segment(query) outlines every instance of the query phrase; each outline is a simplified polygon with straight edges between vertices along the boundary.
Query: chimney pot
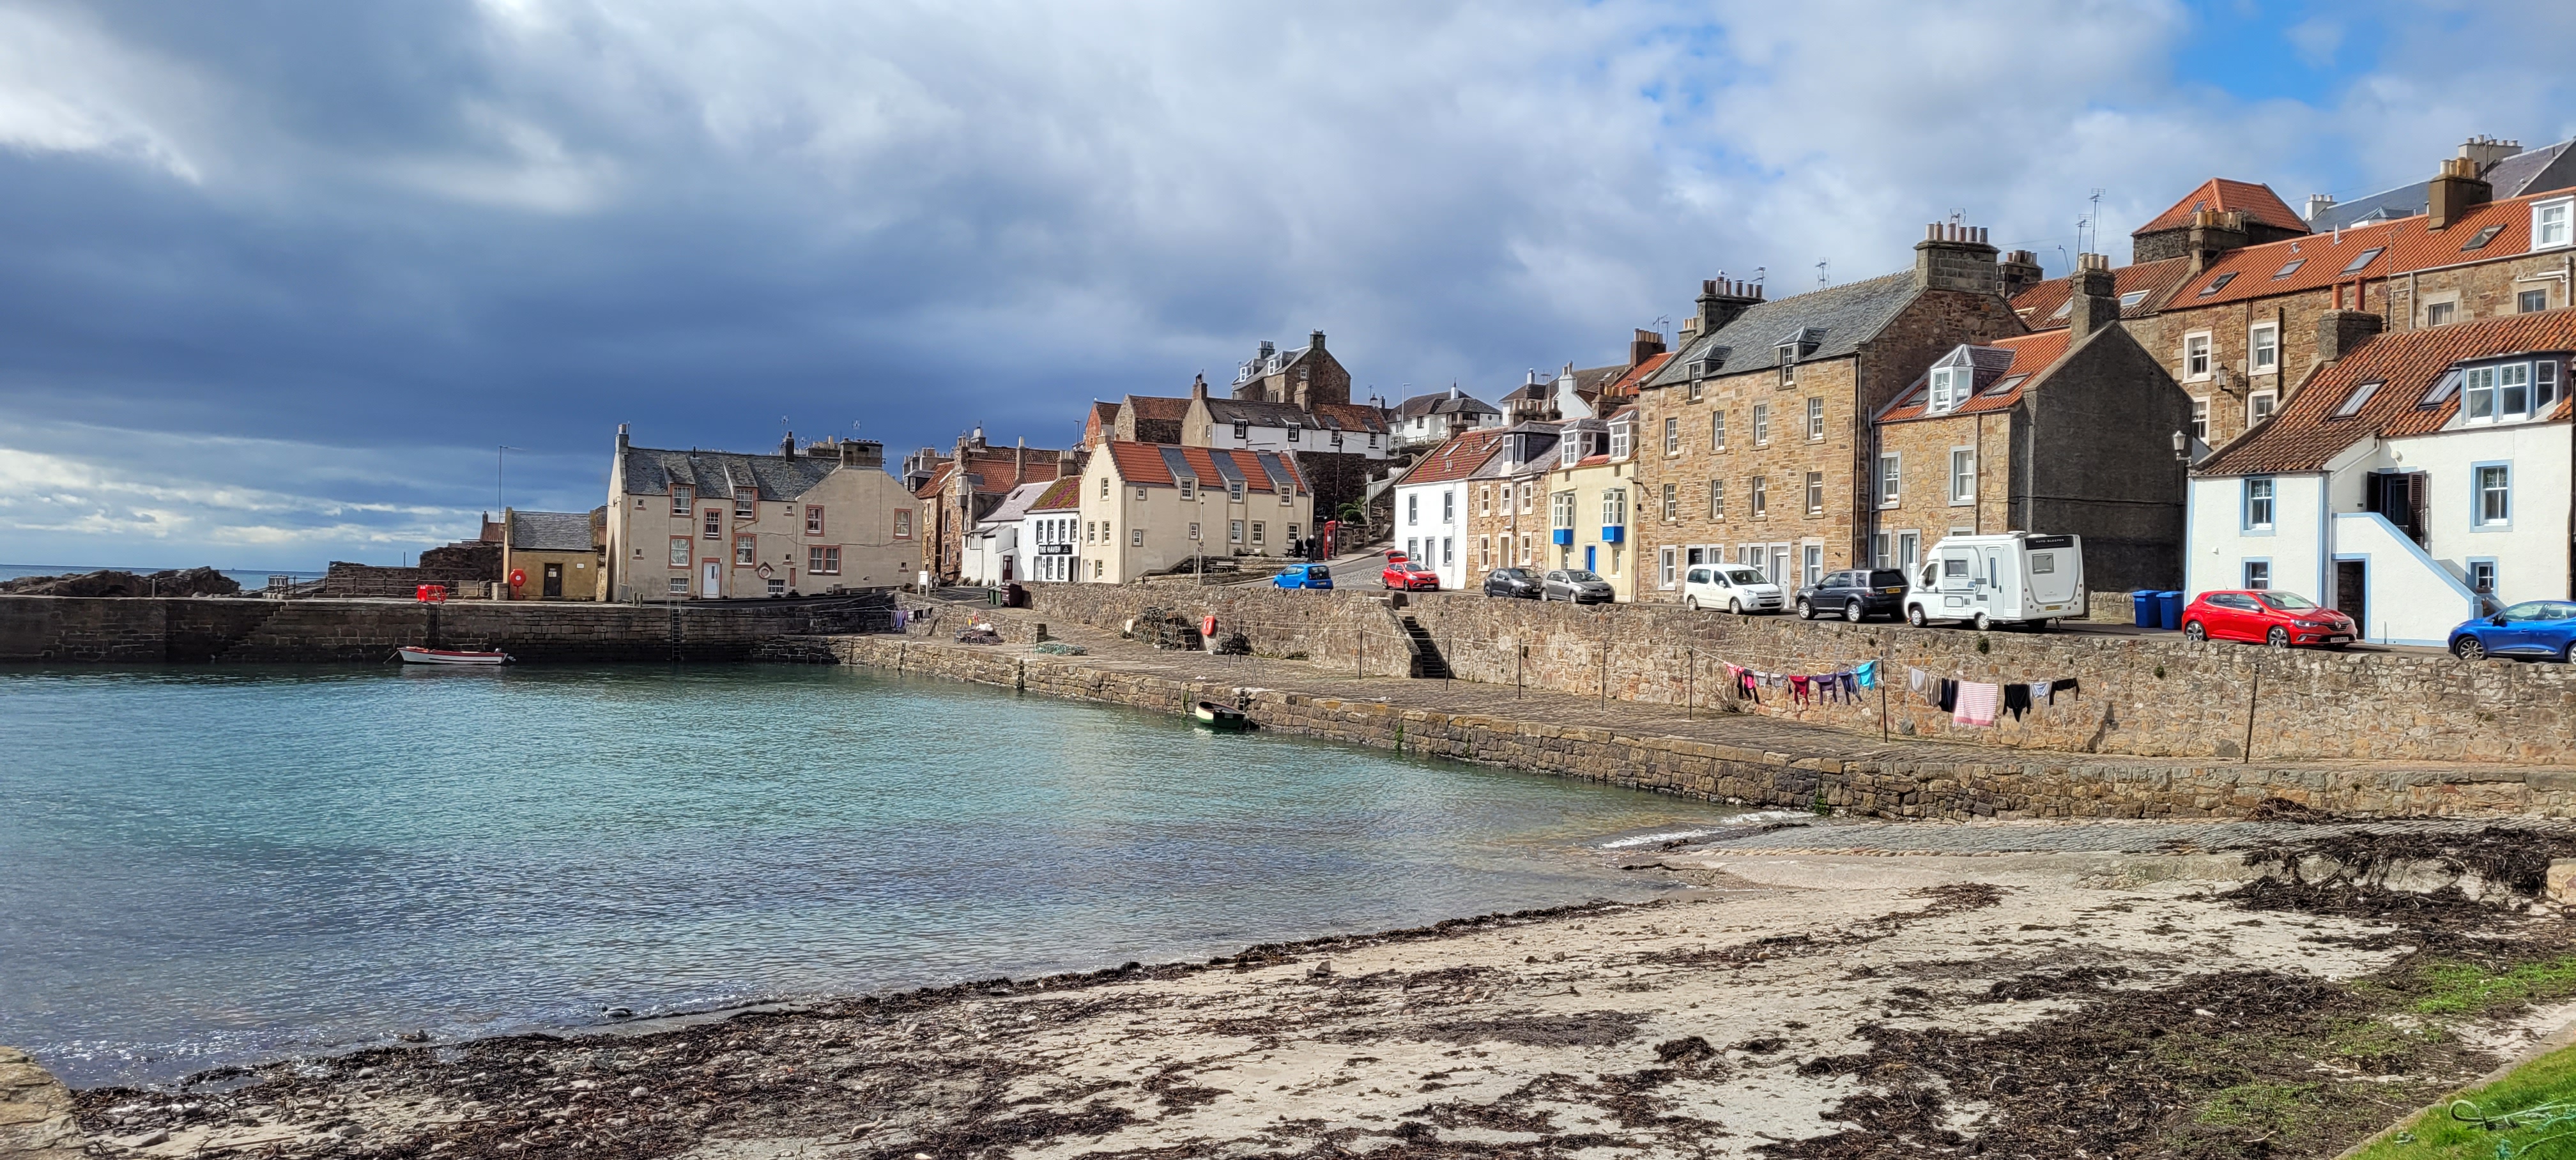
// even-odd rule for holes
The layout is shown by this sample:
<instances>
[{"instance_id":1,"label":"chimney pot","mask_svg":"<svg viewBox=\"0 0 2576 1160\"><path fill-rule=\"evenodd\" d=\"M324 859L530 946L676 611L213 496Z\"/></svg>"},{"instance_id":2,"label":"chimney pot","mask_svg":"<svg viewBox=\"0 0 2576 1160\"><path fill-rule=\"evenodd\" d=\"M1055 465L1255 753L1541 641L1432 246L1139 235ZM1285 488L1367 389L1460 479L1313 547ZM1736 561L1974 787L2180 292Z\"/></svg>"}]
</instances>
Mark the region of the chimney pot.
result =
<instances>
[{"instance_id":1,"label":"chimney pot","mask_svg":"<svg viewBox=\"0 0 2576 1160\"><path fill-rule=\"evenodd\" d=\"M2479 176L2480 168L2476 162L2464 156L2444 160L2439 175L2432 180L2428 194L2428 228L2436 231L2446 229L2474 207L2492 200L2492 185Z\"/></svg>"}]
</instances>

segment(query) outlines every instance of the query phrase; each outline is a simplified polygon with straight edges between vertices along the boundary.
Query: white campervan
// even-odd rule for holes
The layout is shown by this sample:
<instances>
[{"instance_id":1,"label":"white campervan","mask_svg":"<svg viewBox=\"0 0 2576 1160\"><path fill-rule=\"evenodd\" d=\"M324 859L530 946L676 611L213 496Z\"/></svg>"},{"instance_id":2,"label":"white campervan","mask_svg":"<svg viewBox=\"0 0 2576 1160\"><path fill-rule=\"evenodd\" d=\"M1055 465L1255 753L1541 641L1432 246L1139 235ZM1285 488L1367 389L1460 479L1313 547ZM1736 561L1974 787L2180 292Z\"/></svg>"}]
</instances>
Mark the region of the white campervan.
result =
<instances>
[{"instance_id":1,"label":"white campervan","mask_svg":"<svg viewBox=\"0 0 2576 1160\"><path fill-rule=\"evenodd\" d=\"M1966 621L1982 632L1998 623L2022 623L2044 630L2052 618L2086 616L2087 604L2080 537L2013 532L2008 534L1949 536L1935 545L1914 575L1905 598L1905 617L1917 627L1935 621Z\"/></svg>"}]
</instances>

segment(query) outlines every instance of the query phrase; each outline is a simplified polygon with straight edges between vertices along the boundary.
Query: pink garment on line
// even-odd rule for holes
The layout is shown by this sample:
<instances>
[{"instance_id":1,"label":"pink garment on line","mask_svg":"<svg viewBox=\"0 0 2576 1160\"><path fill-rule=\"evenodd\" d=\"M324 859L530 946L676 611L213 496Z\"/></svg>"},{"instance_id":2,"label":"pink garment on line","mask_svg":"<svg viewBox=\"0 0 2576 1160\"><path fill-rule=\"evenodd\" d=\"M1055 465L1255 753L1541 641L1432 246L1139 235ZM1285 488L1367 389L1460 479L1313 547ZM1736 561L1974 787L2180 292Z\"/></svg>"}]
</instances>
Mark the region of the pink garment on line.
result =
<instances>
[{"instance_id":1,"label":"pink garment on line","mask_svg":"<svg viewBox=\"0 0 2576 1160\"><path fill-rule=\"evenodd\" d=\"M1995 684L1962 681L1957 686L1953 718L1954 724L1989 727L1995 723L2001 694L2000 686Z\"/></svg>"}]
</instances>

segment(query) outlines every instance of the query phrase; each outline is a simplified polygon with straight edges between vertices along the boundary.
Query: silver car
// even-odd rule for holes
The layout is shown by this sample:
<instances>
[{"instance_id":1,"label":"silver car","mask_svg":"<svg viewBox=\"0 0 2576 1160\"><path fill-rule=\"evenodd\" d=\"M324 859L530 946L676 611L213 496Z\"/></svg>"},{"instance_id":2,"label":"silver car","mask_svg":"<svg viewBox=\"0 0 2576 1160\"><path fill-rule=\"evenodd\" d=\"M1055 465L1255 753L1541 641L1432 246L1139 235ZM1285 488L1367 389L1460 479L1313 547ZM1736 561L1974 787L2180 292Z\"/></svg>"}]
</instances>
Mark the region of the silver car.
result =
<instances>
[{"instance_id":1,"label":"silver car","mask_svg":"<svg viewBox=\"0 0 2576 1160\"><path fill-rule=\"evenodd\" d=\"M1611 585L1596 574L1586 569L1560 569L1547 572L1543 580L1540 596L1541 600L1563 600L1579 604L1612 602L1616 595Z\"/></svg>"}]
</instances>

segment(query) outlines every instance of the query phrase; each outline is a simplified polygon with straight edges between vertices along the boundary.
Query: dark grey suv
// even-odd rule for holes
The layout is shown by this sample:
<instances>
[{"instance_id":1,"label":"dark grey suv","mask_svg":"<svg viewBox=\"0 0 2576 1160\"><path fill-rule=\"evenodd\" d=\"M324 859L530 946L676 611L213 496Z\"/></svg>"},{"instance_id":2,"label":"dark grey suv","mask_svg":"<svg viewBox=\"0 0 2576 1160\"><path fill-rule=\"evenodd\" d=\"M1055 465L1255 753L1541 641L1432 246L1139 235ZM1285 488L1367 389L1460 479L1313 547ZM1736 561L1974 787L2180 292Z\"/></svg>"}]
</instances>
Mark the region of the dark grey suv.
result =
<instances>
[{"instance_id":1,"label":"dark grey suv","mask_svg":"<svg viewBox=\"0 0 2576 1160\"><path fill-rule=\"evenodd\" d=\"M1795 612L1802 619L1838 615L1849 621L1858 622L1871 615L1902 616L1907 579L1903 571L1890 569L1840 571L1824 575L1817 583L1800 588L1795 597Z\"/></svg>"},{"instance_id":2,"label":"dark grey suv","mask_svg":"<svg viewBox=\"0 0 2576 1160\"><path fill-rule=\"evenodd\" d=\"M1500 567L1490 572L1484 580L1482 588L1483 594L1489 597L1533 598L1540 597L1541 582L1527 570L1519 567Z\"/></svg>"}]
</instances>

